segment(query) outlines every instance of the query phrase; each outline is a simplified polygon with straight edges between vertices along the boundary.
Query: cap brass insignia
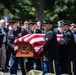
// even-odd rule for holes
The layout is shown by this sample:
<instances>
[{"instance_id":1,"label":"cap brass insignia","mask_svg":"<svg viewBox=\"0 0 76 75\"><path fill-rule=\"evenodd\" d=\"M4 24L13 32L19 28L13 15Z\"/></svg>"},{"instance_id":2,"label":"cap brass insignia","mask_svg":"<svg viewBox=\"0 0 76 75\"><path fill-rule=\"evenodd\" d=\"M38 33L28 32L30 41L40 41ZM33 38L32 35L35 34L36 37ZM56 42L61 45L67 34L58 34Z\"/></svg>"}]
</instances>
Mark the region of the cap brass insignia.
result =
<instances>
[{"instance_id":1,"label":"cap brass insignia","mask_svg":"<svg viewBox=\"0 0 76 75\"><path fill-rule=\"evenodd\" d=\"M48 38L45 38L46 41L48 41Z\"/></svg>"}]
</instances>

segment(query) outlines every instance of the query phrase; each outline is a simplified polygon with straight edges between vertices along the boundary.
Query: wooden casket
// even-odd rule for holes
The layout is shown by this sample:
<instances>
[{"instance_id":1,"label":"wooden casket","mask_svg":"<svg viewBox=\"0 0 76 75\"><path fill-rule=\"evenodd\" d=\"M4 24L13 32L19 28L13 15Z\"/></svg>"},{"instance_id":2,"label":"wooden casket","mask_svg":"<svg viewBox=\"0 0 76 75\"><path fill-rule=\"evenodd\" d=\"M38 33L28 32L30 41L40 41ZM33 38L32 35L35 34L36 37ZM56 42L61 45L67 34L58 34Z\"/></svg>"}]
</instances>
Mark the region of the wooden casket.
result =
<instances>
[{"instance_id":1,"label":"wooden casket","mask_svg":"<svg viewBox=\"0 0 76 75\"><path fill-rule=\"evenodd\" d=\"M14 50L16 54L16 57L41 57L42 53L43 50L42 50L44 42L44 35L46 34L29 34L27 35L26 35L22 37L15 40L14 45ZM62 36L63 35L59 34L57 36L58 45L60 41L60 39Z\"/></svg>"},{"instance_id":2,"label":"wooden casket","mask_svg":"<svg viewBox=\"0 0 76 75\"><path fill-rule=\"evenodd\" d=\"M34 57L35 55L34 49L33 48L31 44L27 42L18 42L18 48L19 46L18 51L16 54L16 57Z\"/></svg>"},{"instance_id":3,"label":"wooden casket","mask_svg":"<svg viewBox=\"0 0 76 75\"><path fill-rule=\"evenodd\" d=\"M44 34L28 34L26 35L16 39L14 42L14 52L16 53L16 57L41 57L42 53L42 50L44 42Z\"/></svg>"}]
</instances>

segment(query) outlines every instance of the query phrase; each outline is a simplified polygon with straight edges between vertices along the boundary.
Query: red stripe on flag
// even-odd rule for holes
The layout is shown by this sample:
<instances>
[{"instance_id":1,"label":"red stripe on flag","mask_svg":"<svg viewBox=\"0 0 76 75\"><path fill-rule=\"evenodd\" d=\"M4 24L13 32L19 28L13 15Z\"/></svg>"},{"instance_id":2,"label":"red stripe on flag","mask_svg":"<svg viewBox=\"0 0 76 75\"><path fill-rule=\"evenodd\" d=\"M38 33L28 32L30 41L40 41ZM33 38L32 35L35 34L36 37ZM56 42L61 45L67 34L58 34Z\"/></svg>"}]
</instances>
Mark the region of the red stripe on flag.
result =
<instances>
[{"instance_id":1,"label":"red stripe on flag","mask_svg":"<svg viewBox=\"0 0 76 75\"><path fill-rule=\"evenodd\" d=\"M13 51L15 52L15 54L19 51L17 50Z\"/></svg>"},{"instance_id":2,"label":"red stripe on flag","mask_svg":"<svg viewBox=\"0 0 76 75\"><path fill-rule=\"evenodd\" d=\"M57 38L61 38L63 36L57 36Z\"/></svg>"},{"instance_id":3,"label":"red stripe on flag","mask_svg":"<svg viewBox=\"0 0 76 75\"><path fill-rule=\"evenodd\" d=\"M15 44L14 42L14 46L18 46L18 45L17 41Z\"/></svg>"}]
</instances>

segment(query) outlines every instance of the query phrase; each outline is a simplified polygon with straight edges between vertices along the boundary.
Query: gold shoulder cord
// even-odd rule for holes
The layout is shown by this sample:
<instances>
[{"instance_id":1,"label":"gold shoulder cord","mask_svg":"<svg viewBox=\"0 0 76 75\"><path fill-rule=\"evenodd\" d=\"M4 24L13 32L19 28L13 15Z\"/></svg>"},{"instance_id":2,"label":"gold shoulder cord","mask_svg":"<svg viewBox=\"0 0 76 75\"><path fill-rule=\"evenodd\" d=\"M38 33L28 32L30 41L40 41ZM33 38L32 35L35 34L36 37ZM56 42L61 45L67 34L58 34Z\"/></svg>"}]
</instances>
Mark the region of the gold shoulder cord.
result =
<instances>
[{"instance_id":1,"label":"gold shoulder cord","mask_svg":"<svg viewBox=\"0 0 76 75\"><path fill-rule=\"evenodd\" d=\"M24 68L26 73L27 73L26 66L26 64L25 59L27 58L23 58L24 64Z\"/></svg>"},{"instance_id":2,"label":"gold shoulder cord","mask_svg":"<svg viewBox=\"0 0 76 75\"><path fill-rule=\"evenodd\" d=\"M56 75L56 69L55 64L55 60L53 60L52 64L53 62L53 70L55 75Z\"/></svg>"},{"instance_id":3,"label":"gold shoulder cord","mask_svg":"<svg viewBox=\"0 0 76 75\"><path fill-rule=\"evenodd\" d=\"M74 75L73 67L74 65L73 66L73 61L71 61L71 71L72 75Z\"/></svg>"}]
</instances>

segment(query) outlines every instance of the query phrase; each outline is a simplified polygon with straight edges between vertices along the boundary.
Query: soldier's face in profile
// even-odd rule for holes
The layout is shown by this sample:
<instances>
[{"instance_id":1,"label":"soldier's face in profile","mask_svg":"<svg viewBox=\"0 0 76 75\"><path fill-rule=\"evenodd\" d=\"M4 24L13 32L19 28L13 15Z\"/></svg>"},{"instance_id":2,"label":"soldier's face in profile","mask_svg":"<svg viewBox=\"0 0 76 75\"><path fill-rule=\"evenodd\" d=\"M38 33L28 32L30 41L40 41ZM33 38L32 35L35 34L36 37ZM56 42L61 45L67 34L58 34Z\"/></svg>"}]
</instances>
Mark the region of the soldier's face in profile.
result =
<instances>
[{"instance_id":1,"label":"soldier's face in profile","mask_svg":"<svg viewBox=\"0 0 76 75\"><path fill-rule=\"evenodd\" d=\"M30 30L34 31L36 28L36 24L35 24L31 26L30 25Z\"/></svg>"},{"instance_id":2,"label":"soldier's face in profile","mask_svg":"<svg viewBox=\"0 0 76 75\"><path fill-rule=\"evenodd\" d=\"M44 26L44 30L47 31L52 28L52 27L53 26L48 24Z\"/></svg>"},{"instance_id":3,"label":"soldier's face in profile","mask_svg":"<svg viewBox=\"0 0 76 75\"><path fill-rule=\"evenodd\" d=\"M60 27L63 33L64 29L64 26Z\"/></svg>"},{"instance_id":4,"label":"soldier's face in profile","mask_svg":"<svg viewBox=\"0 0 76 75\"><path fill-rule=\"evenodd\" d=\"M44 31L47 31L47 25L44 25Z\"/></svg>"},{"instance_id":5,"label":"soldier's face in profile","mask_svg":"<svg viewBox=\"0 0 76 75\"><path fill-rule=\"evenodd\" d=\"M66 31L66 30L70 29L70 26L64 25L66 26L61 27L62 29L62 31Z\"/></svg>"}]
</instances>

